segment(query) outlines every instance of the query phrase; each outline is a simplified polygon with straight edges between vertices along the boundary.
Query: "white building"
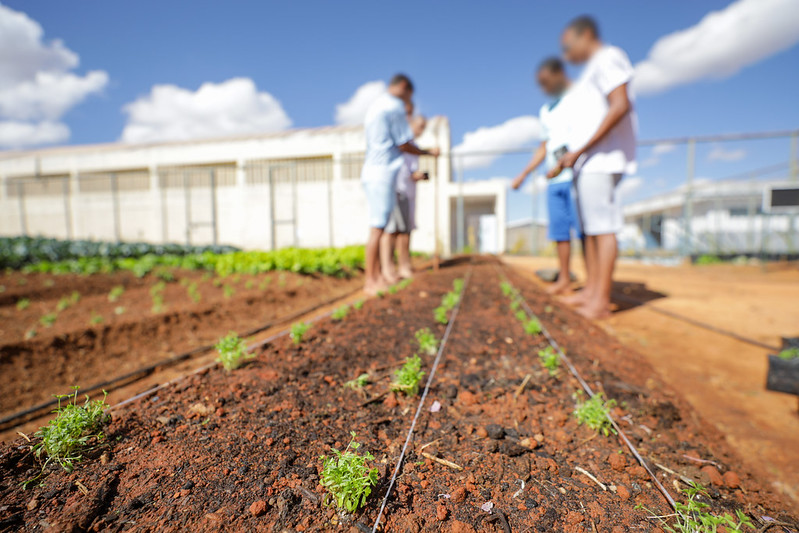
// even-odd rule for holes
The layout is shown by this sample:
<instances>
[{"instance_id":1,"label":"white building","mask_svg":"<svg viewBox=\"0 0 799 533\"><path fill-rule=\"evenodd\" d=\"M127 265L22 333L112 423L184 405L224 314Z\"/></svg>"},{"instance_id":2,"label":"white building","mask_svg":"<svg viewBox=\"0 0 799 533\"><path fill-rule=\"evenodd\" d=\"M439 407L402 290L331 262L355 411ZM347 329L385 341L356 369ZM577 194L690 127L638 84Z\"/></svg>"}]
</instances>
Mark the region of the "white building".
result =
<instances>
[{"instance_id":1,"label":"white building","mask_svg":"<svg viewBox=\"0 0 799 533\"><path fill-rule=\"evenodd\" d=\"M0 153L0 235L37 235L77 239L228 244L248 248L271 249L289 246L313 247L346 245L365 242L368 210L359 180L365 144L362 127L328 127L259 135L166 143L70 146ZM450 255L455 243L457 198L462 195L467 231L478 231L477 248L488 252L505 250L505 185L502 181L453 183L449 157L422 158L422 169L430 172L431 181L418 184L417 227L412 243L415 250L433 252L437 244L442 255ZM451 150L449 121L444 117L434 117L419 144L424 147L439 146L444 154Z\"/></svg>"}]
</instances>

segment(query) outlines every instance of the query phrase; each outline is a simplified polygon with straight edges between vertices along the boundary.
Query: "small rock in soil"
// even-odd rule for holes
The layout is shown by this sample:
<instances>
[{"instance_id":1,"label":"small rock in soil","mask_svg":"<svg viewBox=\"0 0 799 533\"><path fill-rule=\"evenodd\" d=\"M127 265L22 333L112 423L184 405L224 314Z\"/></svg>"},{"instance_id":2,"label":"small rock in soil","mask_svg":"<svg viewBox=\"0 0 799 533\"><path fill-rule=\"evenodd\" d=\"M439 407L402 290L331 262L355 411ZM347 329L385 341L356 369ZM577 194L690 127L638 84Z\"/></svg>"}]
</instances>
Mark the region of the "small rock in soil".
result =
<instances>
[{"instance_id":1,"label":"small rock in soil","mask_svg":"<svg viewBox=\"0 0 799 533\"><path fill-rule=\"evenodd\" d=\"M725 485L730 489L736 489L741 486L741 482L739 476L735 472L729 471L723 475L723 480Z\"/></svg>"},{"instance_id":2,"label":"small rock in soil","mask_svg":"<svg viewBox=\"0 0 799 533\"><path fill-rule=\"evenodd\" d=\"M476 530L470 525L464 522L458 520L454 520L451 527L450 532L453 533L476 533Z\"/></svg>"},{"instance_id":3,"label":"small rock in soil","mask_svg":"<svg viewBox=\"0 0 799 533\"><path fill-rule=\"evenodd\" d=\"M481 427L476 430L476 435L480 438L486 438L488 437L488 433L486 429L483 427Z\"/></svg>"},{"instance_id":4,"label":"small rock in soil","mask_svg":"<svg viewBox=\"0 0 799 533\"><path fill-rule=\"evenodd\" d=\"M724 486L724 481L722 477L717 468L711 465L707 465L702 467L700 471L706 474L711 484L717 486Z\"/></svg>"},{"instance_id":5,"label":"small rock in soil","mask_svg":"<svg viewBox=\"0 0 799 533\"><path fill-rule=\"evenodd\" d=\"M250 514L257 517L262 515L266 512L267 508L267 504L264 500L259 500L254 502L250 505L249 510Z\"/></svg>"},{"instance_id":6,"label":"small rock in soil","mask_svg":"<svg viewBox=\"0 0 799 533\"><path fill-rule=\"evenodd\" d=\"M497 424L489 424L485 426L486 434L493 439L498 440L503 438L505 433L503 427Z\"/></svg>"},{"instance_id":7,"label":"small rock in soil","mask_svg":"<svg viewBox=\"0 0 799 533\"><path fill-rule=\"evenodd\" d=\"M456 487L451 493L451 499L453 503L462 503L466 498L466 489L463 487Z\"/></svg>"},{"instance_id":8,"label":"small rock in soil","mask_svg":"<svg viewBox=\"0 0 799 533\"><path fill-rule=\"evenodd\" d=\"M499 447L499 451L504 454L510 457L516 457L521 455L531 450L530 449L515 442L506 440L500 443Z\"/></svg>"},{"instance_id":9,"label":"small rock in soil","mask_svg":"<svg viewBox=\"0 0 799 533\"><path fill-rule=\"evenodd\" d=\"M629 491L626 486L619 484L617 487L616 492L620 499L624 501L628 500L629 499L631 495Z\"/></svg>"},{"instance_id":10,"label":"small rock in soil","mask_svg":"<svg viewBox=\"0 0 799 533\"><path fill-rule=\"evenodd\" d=\"M446 507L443 503L439 503L437 506L436 512L436 516L439 521L444 521L447 517L448 512Z\"/></svg>"},{"instance_id":11,"label":"small rock in soil","mask_svg":"<svg viewBox=\"0 0 799 533\"><path fill-rule=\"evenodd\" d=\"M191 480L187 480L182 487L182 489L190 490L191 489L195 486L195 483Z\"/></svg>"},{"instance_id":12,"label":"small rock in soil","mask_svg":"<svg viewBox=\"0 0 799 533\"><path fill-rule=\"evenodd\" d=\"M627 464L626 457L622 454L617 453L613 453L609 455L608 462L613 470L618 471L623 471Z\"/></svg>"},{"instance_id":13,"label":"small rock in soil","mask_svg":"<svg viewBox=\"0 0 799 533\"><path fill-rule=\"evenodd\" d=\"M395 394L391 393L387 395L383 402L383 404L386 408L391 409L392 409L398 406L399 404Z\"/></svg>"}]
</instances>

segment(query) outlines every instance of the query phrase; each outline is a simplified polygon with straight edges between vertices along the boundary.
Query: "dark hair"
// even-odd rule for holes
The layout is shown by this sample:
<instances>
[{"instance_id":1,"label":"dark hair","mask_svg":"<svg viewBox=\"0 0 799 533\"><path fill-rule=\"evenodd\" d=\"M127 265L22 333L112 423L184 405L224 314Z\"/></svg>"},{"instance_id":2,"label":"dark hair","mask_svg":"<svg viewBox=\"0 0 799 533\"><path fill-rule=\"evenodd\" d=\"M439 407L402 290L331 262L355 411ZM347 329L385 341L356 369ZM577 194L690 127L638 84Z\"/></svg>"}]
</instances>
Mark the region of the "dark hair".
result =
<instances>
[{"instance_id":1,"label":"dark hair","mask_svg":"<svg viewBox=\"0 0 799 533\"><path fill-rule=\"evenodd\" d=\"M559 73L564 72L565 68L563 61L559 58L555 56L551 56L541 61L536 72L540 72L546 70L550 72L555 74Z\"/></svg>"},{"instance_id":2,"label":"dark hair","mask_svg":"<svg viewBox=\"0 0 799 533\"><path fill-rule=\"evenodd\" d=\"M414 87L413 83L407 75L400 73L396 73L390 80L389 85L394 86L402 83L406 84L409 90L413 91Z\"/></svg>"},{"instance_id":3,"label":"dark hair","mask_svg":"<svg viewBox=\"0 0 799 533\"><path fill-rule=\"evenodd\" d=\"M574 30L579 34L581 34L587 30L596 38L600 37L598 25L593 17L586 15L581 15L572 20L567 27Z\"/></svg>"}]
</instances>

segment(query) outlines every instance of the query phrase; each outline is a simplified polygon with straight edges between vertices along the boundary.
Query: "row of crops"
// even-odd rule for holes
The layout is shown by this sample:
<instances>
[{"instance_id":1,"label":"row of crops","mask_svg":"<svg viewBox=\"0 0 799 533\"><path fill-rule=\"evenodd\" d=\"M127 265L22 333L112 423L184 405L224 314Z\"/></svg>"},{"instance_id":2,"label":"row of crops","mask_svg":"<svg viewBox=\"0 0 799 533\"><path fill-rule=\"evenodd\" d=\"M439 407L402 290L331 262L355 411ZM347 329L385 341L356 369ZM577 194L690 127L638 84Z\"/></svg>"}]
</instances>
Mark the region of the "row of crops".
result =
<instances>
[{"instance_id":1,"label":"row of crops","mask_svg":"<svg viewBox=\"0 0 799 533\"><path fill-rule=\"evenodd\" d=\"M155 245L143 243L114 243L90 241L65 241L53 239L22 237L0 238L0 268L20 269L26 272L57 274L71 273L80 274L109 273L122 270L132 272L137 276L141 277L160 267L169 267L210 271L222 276L233 274L255 274L278 270L307 274L321 274L339 276L347 276L354 273L363 265L364 251L362 246L311 249L289 248L273 251L243 251L229 246L215 246L201 247L174 245Z\"/></svg>"}]
</instances>

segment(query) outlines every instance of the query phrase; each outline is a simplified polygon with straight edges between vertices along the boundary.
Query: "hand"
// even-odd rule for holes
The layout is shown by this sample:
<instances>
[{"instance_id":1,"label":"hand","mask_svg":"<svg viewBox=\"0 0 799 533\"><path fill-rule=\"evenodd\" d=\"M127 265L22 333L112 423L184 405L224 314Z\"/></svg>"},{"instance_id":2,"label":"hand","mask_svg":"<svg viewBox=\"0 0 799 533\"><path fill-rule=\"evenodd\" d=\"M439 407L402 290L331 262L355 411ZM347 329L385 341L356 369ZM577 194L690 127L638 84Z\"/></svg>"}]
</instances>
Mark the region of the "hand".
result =
<instances>
[{"instance_id":1,"label":"hand","mask_svg":"<svg viewBox=\"0 0 799 533\"><path fill-rule=\"evenodd\" d=\"M571 151L563 155L558 162L558 165L564 168L572 168L576 162L578 158L583 154L578 151Z\"/></svg>"},{"instance_id":2,"label":"hand","mask_svg":"<svg viewBox=\"0 0 799 533\"><path fill-rule=\"evenodd\" d=\"M562 172L563 168L560 164L557 164L547 172L546 177L548 179L552 179L556 177Z\"/></svg>"},{"instance_id":3,"label":"hand","mask_svg":"<svg viewBox=\"0 0 799 533\"><path fill-rule=\"evenodd\" d=\"M439 156L441 152L440 148L436 147L429 150L428 151L429 155L430 155L434 157L439 157Z\"/></svg>"},{"instance_id":4,"label":"hand","mask_svg":"<svg viewBox=\"0 0 799 533\"><path fill-rule=\"evenodd\" d=\"M414 171L411 176L413 180L414 181L418 181L425 180L426 178L426 173L421 171Z\"/></svg>"},{"instance_id":5,"label":"hand","mask_svg":"<svg viewBox=\"0 0 799 533\"><path fill-rule=\"evenodd\" d=\"M511 186L514 190L518 190L521 187L527 176L527 175L523 173L514 178L515 179L511 182Z\"/></svg>"}]
</instances>

